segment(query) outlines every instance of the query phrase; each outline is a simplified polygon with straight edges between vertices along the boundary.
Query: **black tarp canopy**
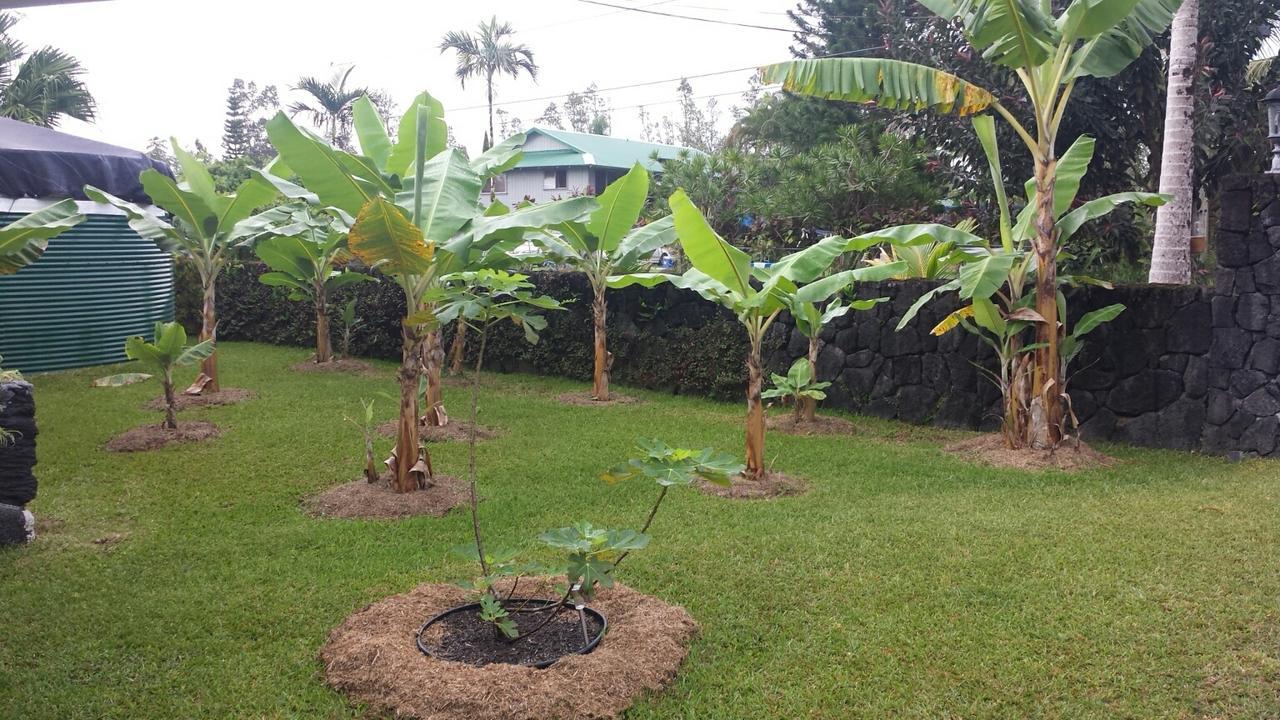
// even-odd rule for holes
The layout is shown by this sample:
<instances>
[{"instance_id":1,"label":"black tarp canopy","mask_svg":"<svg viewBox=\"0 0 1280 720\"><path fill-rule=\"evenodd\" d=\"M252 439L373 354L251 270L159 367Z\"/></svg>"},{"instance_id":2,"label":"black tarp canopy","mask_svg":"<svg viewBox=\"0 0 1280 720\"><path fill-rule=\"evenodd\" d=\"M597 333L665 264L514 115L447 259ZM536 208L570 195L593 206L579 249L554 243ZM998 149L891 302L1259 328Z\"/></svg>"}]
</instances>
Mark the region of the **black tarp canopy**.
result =
<instances>
[{"instance_id":1,"label":"black tarp canopy","mask_svg":"<svg viewBox=\"0 0 1280 720\"><path fill-rule=\"evenodd\" d=\"M153 168L172 177L172 172L165 163L153 160L140 152L9 119L0 118L0 197L17 198L70 198L86 200L82 186L89 184L129 201L149 203L138 176L144 169Z\"/></svg>"}]
</instances>

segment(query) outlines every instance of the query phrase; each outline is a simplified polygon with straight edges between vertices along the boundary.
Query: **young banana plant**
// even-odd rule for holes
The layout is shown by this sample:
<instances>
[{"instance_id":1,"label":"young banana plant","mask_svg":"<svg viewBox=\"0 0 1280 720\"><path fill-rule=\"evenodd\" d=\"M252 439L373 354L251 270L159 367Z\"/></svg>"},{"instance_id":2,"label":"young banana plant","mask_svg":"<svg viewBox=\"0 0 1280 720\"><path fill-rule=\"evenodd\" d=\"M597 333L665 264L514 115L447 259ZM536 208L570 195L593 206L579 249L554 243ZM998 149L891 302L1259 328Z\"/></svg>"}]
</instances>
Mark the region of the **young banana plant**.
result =
<instances>
[{"instance_id":1,"label":"young banana plant","mask_svg":"<svg viewBox=\"0 0 1280 720\"><path fill-rule=\"evenodd\" d=\"M780 313L796 302L820 302L855 281L885 279L904 269L900 263L858 268L823 277L836 258L849 251L860 251L872 246L876 241L851 241L844 238L830 237L782 258L768 267L754 267L749 256L720 237L681 188L669 198L678 240L692 267L682 275L659 273L638 273L609 277L609 287L624 287L635 283L649 288L665 282L694 291L706 299L726 307L734 313L747 332L749 346L746 365L748 371L745 476L749 480L761 479L765 472L765 427L762 398L763 382L762 344L765 334Z\"/></svg>"},{"instance_id":2,"label":"young banana plant","mask_svg":"<svg viewBox=\"0 0 1280 720\"><path fill-rule=\"evenodd\" d=\"M153 331L154 343L139 336L129 337L124 344L127 358L141 363L151 373L124 373L106 377L93 381L96 387L116 387L144 381L158 374L162 385L165 408L164 428L176 429L176 402L173 383L173 372L176 368L200 362L211 356L215 350L212 338L188 347L186 331L178 322L156 322Z\"/></svg>"},{"instance_id":3,"label":"young banana plant","mask_svg":"<svg viewBox=\"0 0 1280 720\"><path fill-rule=\"evenodd\" d=\"M1024 143L1033 160L1035 172L1027 223L1034 274L1034 304L1030 307L1043 321L1037 321L1030 365L1032 402L1039 408L1031 434L1050 446L1061 441L1065 394L1060 384L1060 316L1057 299L1057 267L1062 239L1060 183L1066 158L1057 157L1058 131L1075 85L1080 79L1112 77L1129 65L1169 26L1181 0L1070 0L1056 17L1050 3L1019 0L919 0L922 6L945 20L958 23L971 44L986 61L1012 71L1023 85L1033 125L1025 126L996 93L941 70L917 64L881 58L841 58L798 60L763 67L762 79L792 93L855 102L876 101L883 107L910 110L931 109L941 113L964 116L991 110L1002 117ZM1014 252L1007 206L1002 202L1001 233L1004 254ZM997 194L1003 198L1003 186L997 182Z\"/></svg>"}]
</instances>

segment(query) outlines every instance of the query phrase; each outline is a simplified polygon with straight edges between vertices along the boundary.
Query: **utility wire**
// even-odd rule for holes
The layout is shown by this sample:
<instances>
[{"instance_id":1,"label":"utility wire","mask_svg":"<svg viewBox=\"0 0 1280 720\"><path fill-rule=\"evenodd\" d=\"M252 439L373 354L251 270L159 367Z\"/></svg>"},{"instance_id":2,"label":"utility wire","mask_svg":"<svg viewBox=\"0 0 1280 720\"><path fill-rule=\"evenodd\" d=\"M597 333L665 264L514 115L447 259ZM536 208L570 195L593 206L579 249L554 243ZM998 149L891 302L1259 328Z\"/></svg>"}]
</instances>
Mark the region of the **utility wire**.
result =
<instances>
[{"instance_id":1,"label":"utility wire","mask_svg":"<svg viewBox=\"0 0 1280 720\"><path fill-rule=\"evenodd\" d=\"M733 26L745 28L784 32L795 35L799 30L773 26L759 25L677 14L637 7L632 7L603 2L599 0L577 0L578 2L640 13L708 23Z\"/></svg>"},{"instance_id":2,"label":"utility wire","mask_svg":"<svg viewBox=\"0 0 1280 720\"><path fill-rule=\"evenodd\" d=\"M664 84L684 80L692 80L758 69L759 65L750 65L742 67L730 69L637 83L601 88L596 88L596 92L602 93ZM493 103L494 108L499 107L566 98L573 93L565 93L498 102ZM882 45L816 56L810 59L823 59L839 57L884 49ZM489 105L483 104L450 109L450 112L456 112L487 109Z\"/></svg>"}]
</instances>

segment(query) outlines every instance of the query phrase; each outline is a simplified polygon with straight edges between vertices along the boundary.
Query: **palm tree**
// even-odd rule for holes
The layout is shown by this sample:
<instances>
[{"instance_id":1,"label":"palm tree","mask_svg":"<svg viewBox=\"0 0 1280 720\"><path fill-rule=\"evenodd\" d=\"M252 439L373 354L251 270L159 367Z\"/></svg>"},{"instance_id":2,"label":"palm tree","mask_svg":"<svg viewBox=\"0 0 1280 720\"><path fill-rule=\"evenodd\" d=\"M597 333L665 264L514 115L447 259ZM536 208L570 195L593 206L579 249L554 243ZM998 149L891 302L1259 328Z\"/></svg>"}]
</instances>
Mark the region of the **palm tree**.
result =
<instances>
[{"instance_id":1,"label":"palm tree","mask_svg":"<svg viewBox=\"0 0 1280 720\"><path fill-rule=\"evenodd\" d=\"M498 22L495 16L489 21L481 21L475 35L465 31L451 31L445 34L439 46L441 53L451 49L456 52L457 64L455 73L464 90L467 80L481 76L485 79L488 110L488 136L490 144L498 142L494 133L494 80L496 75L510 75L514 80L523 71L536 81L538 68L534 60L532 51L524 44L515 44L509 39L515 35L515 30L508 22Z\"/></svg>"},{"instance_id":2,"label":"palm tree","mask_svg":"<svg viewBox=\"0 0 1280 720\"><path fill-rule=\"evenodd\" d=\"M0 116L46 127L56 126L63 115L86 121L93 120L95 112L95 101L80 76L86 71L75 58L53 47L45 47L29 54L21 43L7 34L17 24L17 17L5 12L0 12Z\"/></svg>"},{"instance_id":3,"label":"palm tree","mask_svg":"<svg viewBox=\"0 0 1280 720\"><path fill-rule=\"evenodd\" d=\"M1170 44L1165 117L1159 188L1159 192L1170 196L1169 202L1158 209L1157 214L1149 281L1153 283L1188 284L1191 280L1190 238L1192 234L1194 183L1193 179L1194 129L1193 113L1195 105L1194 89L1198 44L1199 0L1183 0L1173 19Z\"/></svg>"},{"instance_id":4,"label":"palm tree","mask_svg":"<svg viewBox=\"0 0 1280 720\"><path fill-rule=\"evenodd\" d=\"M337 70L329 81L324 82L312 76L302 77L292 89L304 92L311 97L309 102L292 102L287 109L291 116L305 113L314 124L322 129L324 136L332 145L347 147L352 123L352 107L356 100L370 92L367 88L347 88L347 82L355 66L350 66L345 71Z\"/></svg>"}]
</instances>

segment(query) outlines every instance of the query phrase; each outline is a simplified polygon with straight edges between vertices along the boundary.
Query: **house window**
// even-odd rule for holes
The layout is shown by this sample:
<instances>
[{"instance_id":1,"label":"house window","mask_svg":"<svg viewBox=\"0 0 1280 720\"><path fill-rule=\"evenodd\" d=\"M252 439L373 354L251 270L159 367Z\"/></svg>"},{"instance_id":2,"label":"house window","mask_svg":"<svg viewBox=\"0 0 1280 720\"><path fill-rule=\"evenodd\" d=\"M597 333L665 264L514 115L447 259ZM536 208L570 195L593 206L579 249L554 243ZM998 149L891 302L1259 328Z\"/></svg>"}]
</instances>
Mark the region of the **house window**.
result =
<instances>
[{"instance_id":1,"label":"house window","mask_svg":"<svg viewBox=\"0 0 1280 720\"><path fill-rule=\"evenodd\" d=\"M567 189L568 185L567 174L567 169L563 168L557 168L555 169L548 169L544 171L544 179L543 190Z\"/></svg>"},{"instance_id":2,"label":"house window","mask_svg":"<svg viewBox=\"0 0 1280 720\"><path fill-rule=\"evenodd\" d=\"M507 194L507 178L505 173L490 178L484 185L483 194Z\"/></svg>"}]
</instances>

